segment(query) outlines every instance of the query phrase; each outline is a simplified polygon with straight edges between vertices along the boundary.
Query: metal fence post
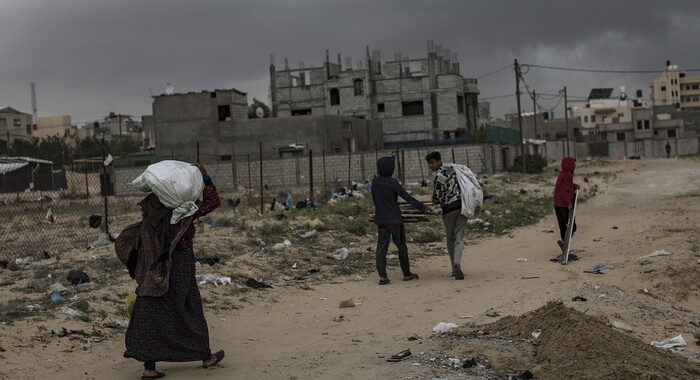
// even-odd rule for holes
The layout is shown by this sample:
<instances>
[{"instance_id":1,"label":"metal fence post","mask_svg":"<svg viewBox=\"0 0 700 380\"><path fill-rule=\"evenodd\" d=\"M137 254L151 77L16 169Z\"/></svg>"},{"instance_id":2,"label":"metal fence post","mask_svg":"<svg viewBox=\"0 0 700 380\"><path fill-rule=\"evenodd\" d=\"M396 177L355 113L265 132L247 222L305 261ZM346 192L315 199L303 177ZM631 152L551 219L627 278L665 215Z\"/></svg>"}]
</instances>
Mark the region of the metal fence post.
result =
<instances>
[{"instance_id":1,"label":"metal fence post","mask_svg":"<svg viewBox=\"0 0 700 380\"><path fill-rule=\"evenodd\" d=\"M309 149L309 199L312 204L314 200L314 187L313 166L313 151Z\"/></svg>"},{"instance_id":2,"label":"metal fence post","mask_svg":"<svg viewBox=\"0 0 700 380\"><path fill-rule=\"evenodd\" d=\"M234 191L238 191L239 186L238 185L238 178L237 165L235 153L235 149L234 144L232 144L231 149L231 155L232 177L232 182L234 190Z\"/></svg>"},{"instance_id":3,"label":"metal fence post","mask_svg":"<svg viewBox=\"0 0 700 380\"><path fill-rule=\"evenodd\" d=\"M327 189L326 166L325 153L325 149L323 150L322 151L322 157L323 173L323 177L324 199L327 195L328 194Z\"/></svg>"},{"instance_id":4,"label":"metal fence post","mask_svg":"<svg viewBox=\"0 0 700 380\"><path fill-rule=\"evenodd\" d=\"M90 194L89 193L89 184L88 173L86 170L85 175L85 184L86 194L86 198L89 198Z\"/></svg>"},{"instance_id":5,"label":"metal fence post","mask_svg":"<svg viewBox=\"0 0 700 380\"><path fill-rule=\"evenodd\" d=\"M260 211L261 215L263 214L264 210L264 202L263 197L264 193L263 176L263 159L262 142L259 142L259 158L260 166L259 170L260 178Z\"/></svg>"}]
</instances>

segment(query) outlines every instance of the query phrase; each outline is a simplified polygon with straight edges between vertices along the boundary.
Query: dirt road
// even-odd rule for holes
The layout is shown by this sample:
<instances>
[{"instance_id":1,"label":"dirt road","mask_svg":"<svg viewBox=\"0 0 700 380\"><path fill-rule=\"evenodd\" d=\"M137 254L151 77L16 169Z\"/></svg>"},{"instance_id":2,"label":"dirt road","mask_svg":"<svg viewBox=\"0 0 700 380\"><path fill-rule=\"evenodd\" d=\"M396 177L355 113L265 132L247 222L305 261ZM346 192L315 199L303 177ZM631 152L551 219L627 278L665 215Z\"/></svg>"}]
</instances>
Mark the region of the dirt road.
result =
<instances>
[{"instance_id":1,"label":"dirt road","mask_svg":"<svg viewBox=\"0 0 700 380\"><path fill-rule=\"evenodd\" d=\"M697 286L700 267L697 214L700 210L700 163L693 160L649 160L614 163L619 175L600 195L581 205L577 213L579 230L572 243L581 259L565 266L547 261L557 254L556 235L546 231L556 230L554 214L537 224L514 231L511 236L489 239L465 248L463 265L467 277L465 281L455 281L450 276L448 256L432 256L414 263L414 271L422 276L419 281L404 283L398 270L388 273L393 281L389 286L378 286L376 273L361 281L345 279L307 291L279 289L278 303L258 303L241 310L207 313L213 349L224 348L228 355L222 367L211 370L198 369L195 363L161 363L158 368L168 374L167 379L383 379L432 378L435 374L425 367L412 365L412 361L394 364L384 358L407 348L417 353L431 347L432 327L441 322L453 322L460 325L495 321L487 313L496 312L502 315L516 315L536 308L551 300L562 299L566 305L632 325L634 335L646 341L665 339L682 333L689 345L687 349L700 351L692 337L693 327L688 322L700 322L700 297ZM18 363L7 363L13 376L42 374L53 379L60 367L60 378L135 379L142 369L137 362L122 358L123 341L111 340L97 345L83 355L65 361L57 351L51 361L30 361L31 373L20 372ZM611 266L601 275L582 273L596 263ZM339 301L350 298L359 301L357 307L339 309ZM672 255L640 259L644 255L663 249ZM571 298L578 295L588 298L588 302L572 302ZM408 336L419 335L422 339L408 341ZM465 378L458 374L449 378Z\"/></svg>"}]
</instances>

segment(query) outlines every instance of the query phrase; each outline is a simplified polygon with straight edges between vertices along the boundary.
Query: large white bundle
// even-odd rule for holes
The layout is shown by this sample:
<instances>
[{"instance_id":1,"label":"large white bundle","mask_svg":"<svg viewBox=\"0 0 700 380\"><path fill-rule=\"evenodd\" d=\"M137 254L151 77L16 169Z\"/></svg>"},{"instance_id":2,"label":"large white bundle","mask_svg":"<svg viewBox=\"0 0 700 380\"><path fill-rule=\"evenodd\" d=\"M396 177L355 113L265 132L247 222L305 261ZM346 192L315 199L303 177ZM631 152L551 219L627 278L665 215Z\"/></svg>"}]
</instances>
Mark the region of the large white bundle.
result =
<instances>
[{"instance_id":1,"label":"large white bundle","mask_svg":"<svg viewBox=\"0 0 700 380\"><path fill-rule=\"evenodd\" d=\"M478 209L483 207L483 192L475 174L466 166L458 164L445 164L454 170L460 187L461 193L462 207L461 214L467 217L473 217Z\"/></svg>"},{"instance_id":2,"label":"large white bundle","mask_svg":"<svg viewBox=\"0 0 700 380\"><path fill-rule=\"evenodd\" d=\"M171 160L167 160L151 165L130 184L143 192L153 192L166 207L173 210L170 224L175 224L183 218L193 215L198 208L195 202L201 196L204 186L202 174L198 168L188 163Z\"/></svg>"}]
</instances>

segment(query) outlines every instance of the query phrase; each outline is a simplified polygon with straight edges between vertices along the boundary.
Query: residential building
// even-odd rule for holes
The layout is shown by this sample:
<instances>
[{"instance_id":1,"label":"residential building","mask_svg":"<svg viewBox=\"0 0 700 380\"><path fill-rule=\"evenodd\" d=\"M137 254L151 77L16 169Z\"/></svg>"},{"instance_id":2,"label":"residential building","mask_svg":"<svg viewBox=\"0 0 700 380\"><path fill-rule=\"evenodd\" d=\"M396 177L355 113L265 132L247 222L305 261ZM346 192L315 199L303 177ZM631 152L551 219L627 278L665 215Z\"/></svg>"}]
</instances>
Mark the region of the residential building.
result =
<instances>
[{"instance_id":1,"label":"residential building","mask_svg":"<svg viewBox=\"0 0 700 380\"><path fill-rule=\"evenodd\" d=\"M525 139L537 139L552 140L565 139L569 137L573 140L579 140L582 134L582 126L580 120L576 118L571 118L567 121L569 130L567 134L567 123L564 118L554 119L550 113L545 112L534 114L531 112L524 112L522 116L523 135ZM505 126L512 129L516 130L520 129L519 121L516 112L515 114L505 114Z\"/></svg>"},{"instance_id":2,"label":"residential building","mask_svg":"<svg viewBox=\"0 0 700 380\"><path fill-rule=\"evenodd\" d=\"M688 76L684 70L676 65L671 65L670 61L667 61L665 69L657 79L650 81L651 97L654 106L672 105L681 110L700 110L700 76Z\"/></svg>"},{"instance_id":3,"label":"residential building","mask_svg":"<svg viewBox=\"0 0 700 380\"><path fill-rule=\"evenodd\" d=\"M625 87L621 87L620 92L617 96L613 96L613 88L596 88L592 89L587 99L577 100L579 99L568 100L570 116L579 119L582 127L581 131L582 135L596 134L600 132L602 125L616 123L626 123L631 121L631 110L633 106L639 106L644 105L641 90L637 90L637 97L633 100L629 100L625 91Z\"/></svg>"},{"instance_id":4,"label":"residential building","mask_svg":"<svg viewBox=\"0 0 700 380\"><path fill-rule=\"evenodd\" d=\"M270 94L273 116L282 118L306 115L325 115L348 116L381 121L384 142L393 144L432 140L462 138L478 127L478 88L476 79L461 76L456 54L428 40L428 57L413 59L397 53L392 61L382 61L380 50L373 51L371 57L368 47L364 59L353 65L352 58L346 58L344 66L338 53L337 62L331 62L327 50L325 60L321 66L307 67L302 63L295 69L290 68L285 58L284 69L278 70L273 58L270 67Z\"/></svg>"},{"instance_id":5,"label":"residential building","mask_svg":"<svg viewBox=\"0 0 700 380\"><path fill-rule=\"evenodd\" d=\"M304 155L311 149L318 154L325 152L330 153L372 151L382 147L381 125L378 121L335 115L303 115L292 117L263 118L247 119L247 94L234 89L180 94L164 94L153 97L153 115L142 120L147 131L153 130L156 154L162 156L195 158L198 148L201 161L231 160L232 155L252 155L256 157L259 153L259 143L263 141L263 153L266 157Z\"/></svg>"},{"instance_id":6,"label":"residential building","mask_svg":"<svg viewBox=\"0 0 700 380\"><path fill-rule=\"evenodd\" d=\"M19 138L22 139L27 139L32 137L32 116L33 115L21 112L11 107L0 108L0 139L4 140L6 143L10 144L15 140Z\"/></svg>"},{"instance_id":7,"label":"residential building","mask_svg":"<svg viewBox=\"0 0 700 380\"><path fill-rule=\"evenodd\" d=\"M94 136L102 138L103 136L106 141L118 140L120 137L125 138L130 138L136 141L143 141L143 129L140 121L136 120L132 116L113 112L110 112L109 115L100 120L93 122Z\"/></svg>"},{"instance_id":8,"label":"residential building","mask_svg":"<svg viewBox=\"0 0 700 380\"><path fill-rule=\"evenodd\" d=\"M656 140L663 140L693 137L697 136L696 131L685 130L685 120L681 118L673 118L671 114L667 113L655 113L654 108L648 107L635 107L631 109L631 120L627 122L610 123L601 127L601 131L602 139L609 142L634 141L651 139Z\"/></svg>"},{"instance_id":9,"label":"residential building","mask_svg":"<svg viewBox=\"0 0 700 380\"><path fill-rule=\"evenodd\" d=\"M57 136L62 137L71 131L71 117L67 115L62 116L38 117L33 134L34 137L41 138L52 136Z\"/></svg>"}]
</instances>

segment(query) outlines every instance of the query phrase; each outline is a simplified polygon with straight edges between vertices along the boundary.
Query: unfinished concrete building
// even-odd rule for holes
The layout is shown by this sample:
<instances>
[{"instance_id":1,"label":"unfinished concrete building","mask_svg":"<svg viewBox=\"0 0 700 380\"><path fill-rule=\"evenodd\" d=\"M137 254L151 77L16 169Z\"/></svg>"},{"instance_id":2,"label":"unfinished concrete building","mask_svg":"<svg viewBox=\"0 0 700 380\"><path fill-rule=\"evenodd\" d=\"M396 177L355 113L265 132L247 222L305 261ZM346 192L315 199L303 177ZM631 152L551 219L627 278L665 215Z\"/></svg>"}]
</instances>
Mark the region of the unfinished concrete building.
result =
<instances>
[{"instance_id":1,"label":"unfinished concrete building","mask_svg":"<svg viewBox=\"0 0 700 380\"><path fill-rule=\"evenodd\" d=\"M339 53L336 62L331 62L328 50L323 65L305 68L302 62L297 69L290 69L286 58L282 69L278 69L272 56L270 68L270 96L274 117L291 117L303 115L334 115L381 120L385 147L419 145L429 140L459 139L463 141L469 132L478 127L478 88L476 79L461 77L457 54L428 40L427 58L412 59L397 53L392 61L382 61L380 51L366 49L366 56L353 67L351 58L347 58L343 66Z\"/></svg>"}]
</instances>

